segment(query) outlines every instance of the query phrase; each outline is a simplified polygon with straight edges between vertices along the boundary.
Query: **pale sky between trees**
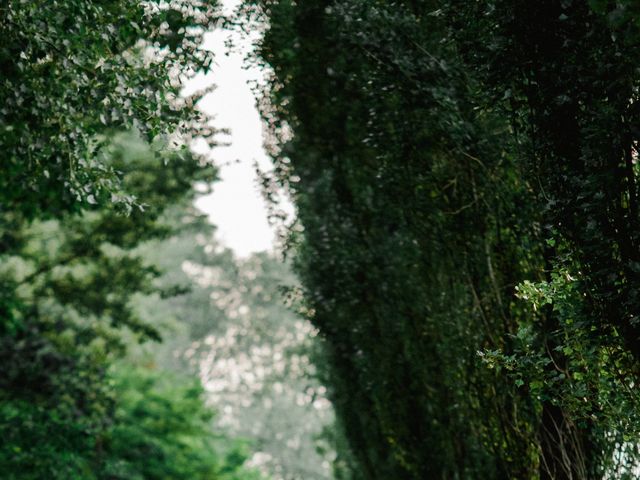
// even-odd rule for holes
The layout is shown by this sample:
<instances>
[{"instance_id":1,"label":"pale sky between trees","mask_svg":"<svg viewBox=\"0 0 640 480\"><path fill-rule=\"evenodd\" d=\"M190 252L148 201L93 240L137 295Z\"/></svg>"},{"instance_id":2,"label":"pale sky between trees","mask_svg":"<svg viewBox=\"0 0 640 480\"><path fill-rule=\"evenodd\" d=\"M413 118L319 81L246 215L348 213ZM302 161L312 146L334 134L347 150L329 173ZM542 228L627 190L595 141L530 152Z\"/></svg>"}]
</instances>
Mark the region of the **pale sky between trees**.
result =
<instances>
[{"instance_id":1,"label":"pale sky between trees","mask_svg":"<svg viewBox=\"0 0 640 480\"><path fill-rule=\"evenodd\" d=\"M187 91L204 88L212 83L216 85L215 90L204 98L200 105L205 113L213 117L214 127L229 129L231 135L218 135L218 141L227 144L212 149L211 154L220 169L220 180L214 184L213 193L200 198L195 204L209 215L211 222L217 226L218 239L225 245L233 249L238 256L245 257L254 252L273 249L275 232L268 222L265 202L260 192L254 167L255 162L263 169L270 169L271 163L263 148L262 127L261 120L249 82L259 80L263 73L255 68L243 69L244 57L250 43L238 35L221 29L206 34L204 48L216 52L216 65L208 76L199 76L187 85ZM225 13L230 14L239 2L235 0L222 0ZM229 52L224 42L231 36L240 47ZM287 209L293 208L288 204Z\"/></svg>"}]
</instances>

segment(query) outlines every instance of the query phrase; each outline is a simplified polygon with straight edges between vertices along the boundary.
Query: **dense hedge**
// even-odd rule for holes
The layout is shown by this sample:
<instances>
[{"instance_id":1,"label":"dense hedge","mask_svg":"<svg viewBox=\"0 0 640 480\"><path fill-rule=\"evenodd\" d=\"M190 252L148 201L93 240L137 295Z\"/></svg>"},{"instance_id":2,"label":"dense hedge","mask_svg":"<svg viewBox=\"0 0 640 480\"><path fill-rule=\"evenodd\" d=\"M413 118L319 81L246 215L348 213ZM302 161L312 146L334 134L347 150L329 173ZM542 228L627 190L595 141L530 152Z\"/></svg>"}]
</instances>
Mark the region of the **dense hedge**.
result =
<instances>
[{"instance_id":1,"label":"dense hedge","mask_svg":"<svg viewBox=\"0 0 640 480\"><path fill-rule=\"evenodd\" d=\"M383 479L468 478L629 478L637 457L638 405L634 393L640 339L637 330L637 178L638 14L635 2L517 1L470 2L330 0L298 2L248 2L247 10L266 19L270 27L259 47L261 60L273 69L262 103L277 167L273 180L291 191L299 211L297 257L310 317L323 334L334 401L356 462L355 477Z\"/></svg>"}]
</instances>

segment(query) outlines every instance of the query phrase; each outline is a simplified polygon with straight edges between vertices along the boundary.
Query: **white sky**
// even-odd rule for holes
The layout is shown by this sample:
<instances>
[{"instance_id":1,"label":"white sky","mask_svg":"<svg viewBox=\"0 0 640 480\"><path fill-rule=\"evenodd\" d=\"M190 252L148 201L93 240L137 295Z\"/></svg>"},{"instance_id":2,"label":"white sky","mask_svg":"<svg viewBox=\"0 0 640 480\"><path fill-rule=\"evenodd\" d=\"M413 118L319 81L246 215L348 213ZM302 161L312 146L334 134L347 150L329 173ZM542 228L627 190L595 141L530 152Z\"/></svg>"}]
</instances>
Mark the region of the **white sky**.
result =
<instances>
[{"instance_id":1,"label":"white sky","mask_svg":"<svg viewBox=\"0 0 640 480\"><path fill-rule=\"evenodd\" d=\"M202 197L196 202L196 206L207 213L212 223L216 225L218 238L224 245L233 249L239 257L245 257L254 252L270 250L274 247L275 231L268 223L266 206L259 189L257 177L253 168L256 161L262 170L270 169L271 163L262 146L262 125L253 94L247 82L261 78L261 71L243 69L243 52L233 51L229 53L223 42L231 35L235 41L239 35L218 29L205 35L204 47L215 52L216 61L211 74L197 77L187 84L185 91L189 92L214 83L217 88L201 100L200 107L208 114L214 117L215 128L226 128L232 131L229 136L219 135L218 141L232 145L216 147L210 154L220 168L220 181L214 183L212 194ZM223 0L224 10L229 13L239 0Z\"/></svg>"}]
</instances>

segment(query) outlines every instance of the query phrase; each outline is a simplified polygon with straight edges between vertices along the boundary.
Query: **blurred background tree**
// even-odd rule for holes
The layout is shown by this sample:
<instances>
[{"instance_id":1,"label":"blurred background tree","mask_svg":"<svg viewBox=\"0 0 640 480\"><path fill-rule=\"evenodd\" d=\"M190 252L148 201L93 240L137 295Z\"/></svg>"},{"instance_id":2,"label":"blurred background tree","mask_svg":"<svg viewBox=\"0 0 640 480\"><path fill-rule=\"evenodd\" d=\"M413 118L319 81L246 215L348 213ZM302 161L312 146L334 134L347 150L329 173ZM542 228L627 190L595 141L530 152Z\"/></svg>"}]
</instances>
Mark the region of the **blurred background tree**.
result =
<instances>
[{"instance_id":1,"label":"blurred background tree","mask_svg":"<svg viewBox=\"0 0 640 480\"><path fill-rule=\"evenodd\" d=\"M288 264L271 254L259 253L240 259L215 240L215 229L191 205L185 204L171 209L166 215L180 232L165 239L152 240L139 248L141 255L166 273L158 281L163 289L176 285L187 287L182 295L163 298L158 294L137 297L134 308L146 319L164 324L168 332L162 345L144 345L134 353L141 359L175 371L198 375L202 380L209 402L220 411L217 421L218 428L250 442L253 453L249 463L255 465L275 479L331 479L330 461L335 454L332 447L325 445L321 455L317 450L323 442L318 436L333 423L333 412L311 358L318 349L315 333L308 322L295 315L293 299L285 305L285 293L293 297L298 284Z\"/></svg>"}]
</instances>

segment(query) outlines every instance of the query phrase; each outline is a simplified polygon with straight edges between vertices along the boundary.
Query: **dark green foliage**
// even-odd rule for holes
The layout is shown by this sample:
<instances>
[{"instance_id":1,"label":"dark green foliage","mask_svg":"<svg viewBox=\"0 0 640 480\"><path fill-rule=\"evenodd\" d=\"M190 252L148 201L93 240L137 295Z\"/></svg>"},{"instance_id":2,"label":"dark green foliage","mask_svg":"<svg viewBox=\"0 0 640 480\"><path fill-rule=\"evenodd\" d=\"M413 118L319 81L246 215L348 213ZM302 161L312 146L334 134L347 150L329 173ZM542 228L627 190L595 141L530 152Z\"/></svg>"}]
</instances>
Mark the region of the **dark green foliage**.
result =
<instances>
[{"instance_id":1,"label":"dark green foliage","mask_svg":"<svg viewBox=\"0 0 640 480\"><path fill-rule=\"evenodd\" d=\"M184 123L193 121L195 111L177 98L181 83L171 79L172 71L179 68L186 74L209 67L210 54L198 48L204 28L214 20L212 5L199 2L173 2L171 8L164 2L45 0L25 2L15 0L6 2L0 8L0 34L3 39L0 55L1 84L0 143L3 153L0 187L1 228L10 227L12 220L21 215L31 218L40 214L56 214L88 204L110 201L129 208L136 199L120 194L119 175L114 166L105 164L96 153L109 141L107 134L114 129L124 130L139 129L149 139L178 130L186 131Z\"/></svg>"},{"instance_id":2,"label":"dark green foliage","mask_svg":"<svg viewBox=\"0 0 640 480\"><path fill-rule=\"evenodd\" d=\"M515 2L343 1L247 2L271 24L259 49L260 58L274 69L263 99L263 112L271 132L276 171L272 182L289 189L297 204L302 233L295 233L298 271L306 288L307 310L326 341L327 381L361 476L375 479L474 478L629 478L637 461L638 403L634 395L640 344L637 322L637 173L638 2L519 1Z\"/></svg>"},{"instance_id":3,"label":"dark green foliage","mask_svg":"<svg viewBox=\"0 0 640 480\"><path fill-rule=\"evenodd\" d=\"M637 106L639 81L637 44L640 39L636 2L497 2L482 13L473 7L462 14L483 17L478 29L458 30L467 62L482 73L484 83L496 95L507 92L504 110L512 113L513 126L527 136L530 150L519 152L525 173L541 206L542 224L547 243L545 282L535 291L547 304L542 327L534 325L533 337L541 340L547 351L536 354L551 363L545 372L544 395L564 409L565 426L551 436L549 448L560 452L558 435L575 438L580 446L575 456L569 455L573 464L554 467L557 477L602 475L608 468L618 469L615 475L631 475L631 467L637 460L636 447L627 442L638 435L637 400L628 385L636 382L640 332L635 318L640 307L637 297L638 214L637 207ZM627 446L631 447L627 460L614 457ZM558 430L545 422L543 413L542 431ZM483 38L484 46L478 46L478 38Z\"/></svg>"},{"instance_id":4,"label":"dark green foliage","mask_svg":"<svg viewBox=\"0 0 640 480\"><path fill-rule=\"evenodd\" d=\"M485 370L476 353L485 348L510 348L517 312L509 312L505 285L514 284L529 268L531 231L515 214L526 206L516 167L504 149L506 125L490 111L476 113L468 101L482 94L456 66L444 63L453 51L446 43L427 53L445 27L433 18L430 29L423 28L417 19L429 20L428 11L413 13L410 8L365 2L353 2L336 5L291 8L295 31L285 22L273 24L262 53L273 65L283 86L274 91L274 101L289 100L291 113L283 118L294 127L295 137L283 150L293 166L285 174L301 177L294 190L305 234L299 253L300 274L307 288L314 321L327 340L334 401L366 478L519 477L532 467L533 443L517 433L526 427L531 413L511 382ZM278 57L280 45L297 45L296 65L289 65ZM390 38L375 33L382 29L400 33ZM284 15L286 7L280 3L271 16ZM504 262L512 271L499 269Z\"/></svg>"},{"instance_id":5,"label":"dark green foliage","mask_svg":"<svg viewBox=\"0 0 640 480\"><path fill-rule=\"evenodd\" d=\"M247 19L267 19L269 28L259 46L259 58L273 69L261 100L276 168L264 185L289 189L300 214L290 239L305 295L301 309L320 331L324 346L315 363L338 412L338 428L325 439L340 450L334 469L337 479L557 479L634 478L638 469L640 325L640 227L638 189L640 7L636 0L457 1L369 0L245 1ZM132 341L158 340L159 328L133 304L143 295L171 296L182 286L158 287L158 271L140 256L140 244L169 235L166 206L192 201L191 185L213 173L172 143L197 132L192 99L180 100L176 69L189 74L208 67L209 55L197 45L215 15L207 2L8 1L0 7L0 70L0 144L4 156L0 169L0 475L9 478L238 478L243 457L233 447L222 453L208 429L210 418L198 387L179 386L162 374L109 368ZM204 314L189 324L194 339L208 331ZM195 258L207 267L229 264L227 256ZM129 138L116 131L135 131Z\"/></svg>"}]
</instances>

